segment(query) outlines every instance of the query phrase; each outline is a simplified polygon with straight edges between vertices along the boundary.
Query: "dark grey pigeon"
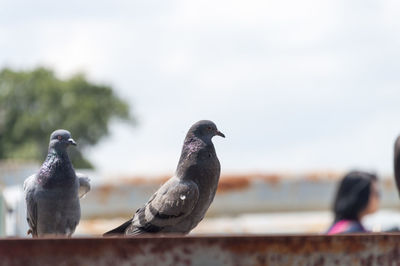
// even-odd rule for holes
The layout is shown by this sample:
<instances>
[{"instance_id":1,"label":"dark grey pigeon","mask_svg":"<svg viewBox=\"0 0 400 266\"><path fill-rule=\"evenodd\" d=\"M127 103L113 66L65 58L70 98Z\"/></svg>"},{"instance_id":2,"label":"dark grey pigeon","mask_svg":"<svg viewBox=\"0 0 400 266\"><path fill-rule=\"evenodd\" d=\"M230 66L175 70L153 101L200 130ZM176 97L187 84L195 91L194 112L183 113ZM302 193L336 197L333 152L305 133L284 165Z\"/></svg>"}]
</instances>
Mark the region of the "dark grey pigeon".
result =
<instances>
[{"instance_id":1,"label":"dark grey pigeon","mask_svg":"<svg viewBox=\"0 0 400 266\"><path fill-rule=\"evenodd\" d=\"M161 186L143 207L137 210L133 218L120 226L104 234L104 236L121 235L137 235L149 233L180 233L187 234L201 221L213 200L216 192L220 175L220 164L215 151L211 138L217 135L225 137L217 128L213 121L203 120L194 124L189 130L185 138L179 162L174 176Z\"/></svg>"},{"instance_id":2,"label":"dark grey pigeon","mask_svg":"<svg viewBox=\"0 0 400 266\"><path fill-rule=\"evenodd\" d=\"M52 133L50 139L48 154L38 173L31 176L24 181L24 189L27 208L27 220L30 228L28 232L34 237L39 237L49 235L62 235L71 236L80 220L80 206L79 199L90 190L90 180L85 176L81 174L76 174L71 163L67 153L67 149L69 145L76 145L69 132L65 130L59 129Z\"/></svg>"},{"instance_id":3,"label":"dark grey pigeon","mask_svg":"<svg viewBox=\"0 0 400 266\"><path fill-rule=\"evenodd\" d=\"M400 136L396 139L394 147L394 174L396 185L400 196Z\"/></svg>"}]
</instances>

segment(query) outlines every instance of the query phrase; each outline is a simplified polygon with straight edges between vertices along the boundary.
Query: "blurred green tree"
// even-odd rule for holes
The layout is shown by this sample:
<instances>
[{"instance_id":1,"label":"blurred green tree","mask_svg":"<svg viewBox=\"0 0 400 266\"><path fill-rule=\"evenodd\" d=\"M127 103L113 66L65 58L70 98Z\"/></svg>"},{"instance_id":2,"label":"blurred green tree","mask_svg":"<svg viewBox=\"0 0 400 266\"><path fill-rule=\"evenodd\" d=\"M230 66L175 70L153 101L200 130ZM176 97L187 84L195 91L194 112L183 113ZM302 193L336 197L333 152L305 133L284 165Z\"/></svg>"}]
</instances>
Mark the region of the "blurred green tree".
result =
<instances>
[{"instance_id":1,"label":"blurred green tree","mask_svg":"<svg viewBox=\"0 0 400 266\"><path fill-rule=\"evenodd\" d=\"M81 152L85 147L95 145L101 138L109 133L109 124L114 117L134 125L135 121L129 110L128 103L117 97L110 86L99 84L94 84L88 81L83 74L77 74L67 79L58 79L52 70L44 68L37 68L31 71L16 71L6 68L0 71L0 159L17 159L43 161L46 156L50 134L56 129L62 128L69 130L78 144L78 148L69 149L70 157L75 168L93 168L93 166Z\"/></svg>"}]
</instances>

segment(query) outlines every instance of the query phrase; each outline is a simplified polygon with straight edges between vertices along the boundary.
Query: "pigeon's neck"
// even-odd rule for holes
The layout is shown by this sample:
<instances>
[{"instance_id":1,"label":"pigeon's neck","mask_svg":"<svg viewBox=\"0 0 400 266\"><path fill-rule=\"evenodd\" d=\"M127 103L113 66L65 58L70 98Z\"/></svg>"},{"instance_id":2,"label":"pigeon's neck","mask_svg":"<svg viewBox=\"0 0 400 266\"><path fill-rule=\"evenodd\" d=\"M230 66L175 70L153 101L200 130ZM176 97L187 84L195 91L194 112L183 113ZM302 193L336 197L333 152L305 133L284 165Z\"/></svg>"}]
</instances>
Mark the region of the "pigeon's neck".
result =
<instances>
[{"instance_id":1,"label":"pigeon's neck","mask_svg":"<svg viewBox=\"0 0 400 266\"><path fill-rule=\"evenodd\" d=\"M48 154L48 158L49 156L53 157L53 156L60 159L64 160L69 161L69 157L67 151L65 150L59 150L54 147L49 147Z\"/></svg>"},{"instance_id":2,"label":"pigeon's neck","mask_svg":"<svg viewBox=\"0 0 400 266\"><path fill-rule=\"evenodd\" d=\"M67 151L65 150L60 150L53 148L49 148L48 153L48 155L51 155L61 159L68 160L69 162L69 157Z\"/></svg>"},{"instance_id":3,"label":"pigeon's neck","mask_svg":"<svg viewBox=\"0 0 400 266\"><path fill-rule=\"evenodd\" d=\"M57 186L57 184L61 185L66 182L70 182L68 180L75 176L73 167L68 156L67 152L60 152L50 148L47 156L39 171L39 182L45 187L50 187Z\"/></svg>"},{"instance_id":4,"label":"pigeon's neck","mask_svg":"<svg viewBox=\"0 0 400 266\"><path fill-rule=\"evenodd\" d=\"M65 165L71 165L71 163L68 155L66 151L58 151L54 149L49 149L49 151L45 161L42 167L53 168L58 165L60 164Z\"/></svg>"},{"instance_id":5,"label":"pigeon's neck","mask_svg":"<svg viewBox=\"0 0 400 266\"><path fill-rule=\"evenodd\" d=\"M190 135L185 138L179 162L176 171L176 176L180 178L185 178L188 169L196 165L200 153L204 152L211 153L215 154L215 150L212 142L198 138Z\"/></svg>"}]
</instances>

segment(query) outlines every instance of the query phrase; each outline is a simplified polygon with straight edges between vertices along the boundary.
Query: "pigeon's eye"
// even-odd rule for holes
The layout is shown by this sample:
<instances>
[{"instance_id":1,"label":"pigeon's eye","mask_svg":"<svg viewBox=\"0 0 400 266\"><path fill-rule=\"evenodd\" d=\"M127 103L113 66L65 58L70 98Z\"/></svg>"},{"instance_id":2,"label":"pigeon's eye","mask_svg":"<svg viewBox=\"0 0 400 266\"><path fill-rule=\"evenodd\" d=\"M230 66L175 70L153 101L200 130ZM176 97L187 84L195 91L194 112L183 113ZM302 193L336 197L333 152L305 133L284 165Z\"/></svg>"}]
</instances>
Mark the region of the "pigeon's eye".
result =
<instances>
[{"instance_id":1,"label":"pigeon's eye","mask_svg":"<svg viewBox=\"0 0 400 266\"><path fill-rule=\"evenodd\" d=\"M213 128L209 127L208 126L208 130L211 130Z\"/></svg>"},{"instance_id":2,"label":"pigeon's eye","mask_svg":"<svg viewBox=\"0 0 400 266\"><path fill-rule=\"evenodd\" d=\"M62 136L58 136L57 139L60 140L62 139Z\"/></svg>"}]
</instances>

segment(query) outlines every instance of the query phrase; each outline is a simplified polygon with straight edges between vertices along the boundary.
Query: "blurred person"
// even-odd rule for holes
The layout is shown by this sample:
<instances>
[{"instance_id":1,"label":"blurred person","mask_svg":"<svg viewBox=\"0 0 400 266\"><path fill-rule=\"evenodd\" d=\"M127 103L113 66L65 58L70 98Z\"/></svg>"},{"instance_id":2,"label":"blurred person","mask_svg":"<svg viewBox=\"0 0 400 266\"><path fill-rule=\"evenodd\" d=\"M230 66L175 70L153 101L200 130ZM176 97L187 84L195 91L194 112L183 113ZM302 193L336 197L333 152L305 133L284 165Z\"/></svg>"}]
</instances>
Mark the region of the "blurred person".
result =
<instances>
[{"instance_id":1,"label":"blurred person","mask_svg":"<svg viewBox=\"0 0 400 266\"><path fill-rule=\"evenodd\" d=\"M376 175L371 173L359 171L352 171L345 176L340 182L334 202L333 207L333 211L335 216L333 224L327 231L327 235L349 233L359 233L368 232L361 223L362 218L367 214L371 214L377 211L379 207L380 195L378 189L378 179Z\"/></svg>"}]
</instances>

